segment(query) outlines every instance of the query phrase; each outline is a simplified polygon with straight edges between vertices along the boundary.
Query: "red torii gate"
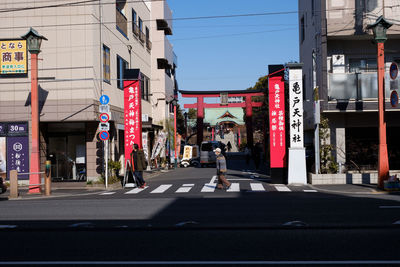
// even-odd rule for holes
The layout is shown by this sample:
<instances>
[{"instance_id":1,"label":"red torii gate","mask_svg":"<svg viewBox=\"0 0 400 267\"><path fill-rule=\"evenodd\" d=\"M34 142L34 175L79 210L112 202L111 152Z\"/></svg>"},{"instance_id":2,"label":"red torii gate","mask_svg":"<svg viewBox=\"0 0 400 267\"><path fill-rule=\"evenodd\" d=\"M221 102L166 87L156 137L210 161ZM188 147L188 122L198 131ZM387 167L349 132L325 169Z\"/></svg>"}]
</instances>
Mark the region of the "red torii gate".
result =
<instances>
[{"instance_id":1,"label":"red torii gate","mask_svg":"<svg viewBox=\"0 0 400 267\"><path fill-rule=\"evenodd\" d=\"M245 108L246 120L245 118L247 137L247 144L253 147L253 138L252 115L252 107L261 107L263 104L263 102L253 102L251 98L255 96L265 96L265 93L263 91L249 90L242 90L220 91L184 91L180 90L182 97L193 98L197 98L197 103L191 104L185 104L183 108L193 108L197 109L197 144L200 145L203 140L203 130L204 108L210 108L233 107L240 107ZM211 104L207 103L204 103L204 98L211 97L221 97L221 95L227 95L227 97L244 97L245 101L241 103L229 103L225 104L215 103Z\"/></svg>"}]
</instances>

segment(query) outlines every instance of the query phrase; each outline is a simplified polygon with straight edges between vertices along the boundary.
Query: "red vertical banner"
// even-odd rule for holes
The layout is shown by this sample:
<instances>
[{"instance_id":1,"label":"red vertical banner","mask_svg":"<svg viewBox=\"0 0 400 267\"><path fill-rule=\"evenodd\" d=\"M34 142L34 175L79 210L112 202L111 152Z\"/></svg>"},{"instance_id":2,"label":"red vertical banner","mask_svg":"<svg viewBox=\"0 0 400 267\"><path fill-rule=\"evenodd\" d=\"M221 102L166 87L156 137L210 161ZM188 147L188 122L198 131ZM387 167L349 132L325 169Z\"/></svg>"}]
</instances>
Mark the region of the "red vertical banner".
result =
<instances>
[{"instance_id":1,"label":"red vertical banner","mask_svg":"<svg viewBox=\"0 0 400 267\"><path fill-rule=\"evenodd\" d=\"M270 168L281 168L286 167L286 155L285 132L285 107L284 84L283 77L279 76L269 77L269 110L270 132Z\"/></svg>"},{"instance_id":2,"label":"red vertical banner","mask_svg":"<svg viewBox=\"0 0 400 267\"><path fill-rule=\"evenodd\" d=\"M141 95L140 80L124 80L123 84L124 86L124 114L125 148L125 161L130 158L130 155L133 149L133 144L138 144L140 149L142 146L142 124L141 101Z\"/></svg>"}]
</instances>

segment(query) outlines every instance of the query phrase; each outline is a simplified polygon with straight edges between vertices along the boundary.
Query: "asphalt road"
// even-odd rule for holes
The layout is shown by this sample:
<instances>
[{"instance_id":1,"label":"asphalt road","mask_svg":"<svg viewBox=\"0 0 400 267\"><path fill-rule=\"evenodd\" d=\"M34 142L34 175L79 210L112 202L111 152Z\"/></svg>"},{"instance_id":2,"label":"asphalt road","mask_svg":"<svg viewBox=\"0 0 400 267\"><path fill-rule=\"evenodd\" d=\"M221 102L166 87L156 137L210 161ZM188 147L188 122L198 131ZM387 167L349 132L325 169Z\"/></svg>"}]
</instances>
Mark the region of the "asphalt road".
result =
<instances>
[{"instance_id":1,"label":"asphalt road","mask_svg":"<svg viewBox=\"0 0 400 267\"><path fill-rule=\"evenodd\" d=\"M211 190L215 172L214 168L182 168L148 179L149 187L139 192L129 189L99 192L77 196L47 199L7 201L0 201L0 233L2 238L0 264L26 260L28 264L58 261L72 264L93 263L99 261L114 265L120 263L130 264L167 263L171 265L184 264L211 264L244 265L252 264L322 265L331 264L344 265L348 264L393 265L400 264L399 248L400 244L400 196L345 194L319 191L309 186L285 186L272 184L268 176L247 170L243 162L231 160L228 179L237 185L233 191Z\"/></svg>"}]
</instances>

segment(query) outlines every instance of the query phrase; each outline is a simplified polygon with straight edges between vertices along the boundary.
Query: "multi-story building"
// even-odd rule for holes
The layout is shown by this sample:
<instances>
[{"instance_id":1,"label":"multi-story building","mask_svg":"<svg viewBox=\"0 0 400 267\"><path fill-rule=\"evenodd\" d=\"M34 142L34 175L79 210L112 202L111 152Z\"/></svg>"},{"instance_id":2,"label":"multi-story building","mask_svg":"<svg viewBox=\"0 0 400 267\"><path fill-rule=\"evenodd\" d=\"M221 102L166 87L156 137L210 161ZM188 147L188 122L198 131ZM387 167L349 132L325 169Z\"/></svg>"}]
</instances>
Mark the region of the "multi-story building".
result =
<instances>
[{"instance_id":1,"label":"multi-story building","mask_svg":"<svg viewBox=\"0 0 400 267\"><path fill-rule=\"evenodd\" d=\"M385 80L386 114L389 160L391 169L400 167L400 142L397 134L400 130L399 109L391 106L389 100L391 89L399 89L397 81L391 82L389 76L389 68L392 62L400 63L400 3L396 0L299 0L299 26L300 62L304 62L303 75L303 80L305 95L305 109L306 113L305 124L309 141L313 139L314 122L313 117L313 103L316 90L319 94L321 115L329 119L330 137L327 142L333 145L333 153L338 163L346 164L348 168L364 168L376 169L378 151L377 50L372 31L367 29L367 25L372 24L382 15L394 25L387 31L387 40L385 44Z\"/></svg>"},{"instance_id":2,"label":"multi-story building","mask_svg":"<svg viewBox=\"0 0 400 267\"><path fill-rule=\"evenodd\" d=\"M124 154L124 117L123 78L125 69L140 69L141 74L143 131L149 132L150 139L147 146L153 145L151 139L162 126L159 122L170 116L169 110L164 107L172 97L175 84L174 69L173 49L165 34L172 34L172 13L165 1L128 1L124 0L108 1L69 1L63 0L52 3L46 0L9 0L0 2L0 8L3 12L1 19L0 39L18 39L32 27L49 40L42 42L41 51L39 55L40 151L42 167L46 159L51 159L53 177L63 179L75 179L75 168L86 171L87 180L98 179L103 171L103 152L102 142L98 139L99 109L99 97L104 94L109 96L111 112L110 133L110 157L114 160L121 160ZM31 130L31 112L29 103L30 87L30 71L25 75L14 76L4 75L0 78L0 123L26 122ZM159 65L160 61L168 64Z\"/></svg>"}]
</instances>

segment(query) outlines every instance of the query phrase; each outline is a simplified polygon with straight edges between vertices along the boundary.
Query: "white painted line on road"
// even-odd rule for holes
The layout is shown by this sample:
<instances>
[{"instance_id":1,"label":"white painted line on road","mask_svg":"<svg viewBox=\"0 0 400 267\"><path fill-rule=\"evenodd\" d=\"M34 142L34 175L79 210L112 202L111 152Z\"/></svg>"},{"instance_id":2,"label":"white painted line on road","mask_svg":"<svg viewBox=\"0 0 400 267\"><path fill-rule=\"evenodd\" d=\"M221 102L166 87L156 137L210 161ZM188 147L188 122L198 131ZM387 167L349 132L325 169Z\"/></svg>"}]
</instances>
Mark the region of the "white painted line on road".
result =
<instances>
[{"instance_id":1,"label":"white painted line on road","mask_svg":"<svg viewBox=\"0 0 400 267\"><path fill-rule=\"evenodd\" d=\"M216 174L215 176L213 176L209 183L210 184L212 184L217 183L215 181L217 178Z\"/></svg>"},{"instance_id":2,"label":"white painted line on road","mask_svg":"<svg viewBox=\"0 0 400 267\"><path fill-rule=\"evenodd\" d=\"M214 192L216 187L216 185L214 182L213 184L207 183L209 184L205 184L201 190L201 192Z\"/></svg>"},{"instance_id":3,"label":"white painted line on road","mask_svg":"<svg viewBox=\"0 0 400 267\"><path fill-rule=\"evenodd\" d=\"M195 185L193 184L184 184L181 186L186 187L192 187Z\"/></svg>"},{"instance_id":4,"label":"white painted line on road","mask_svg":"<svg viewBox=\"0 0 400 267\"><path fill-rule=\"evenodd\" d=\"M265 190L264 186L260 183L250 183L251 189L253 191L265 191Z\"/></svg>"},{"instance_id":5,"label":"white painted line on road","mask_svg":"<svg viewBox=\"0 0 400 267\"><path fill-rule=\"evenodd\" d=\"M167 190L173 185L171 184L165 184L167 185L162 185L157 188L154 190L149 193L163 193Z\"/></svg>"},{"instance_id":6,"label":"white painted line on road","mask_svg":"<svg viewBox=\"0 0 400 267\"><path fill-rule=\"evenodd\" d=\"M227 192L240 192L240 188L239 183L231 183L231 185L229 189L228 188Z\"/></svg>"},{"instance_id":7,"label":"white painted line on road","mask_svg":"<svg viewBox=\"0 0 400 267\"><path fill-rule=\"evenodd\" d=\"M311 190L305 189L304 192L319 192L316 190Z\"/></svg>"},{"instance_id":8,"label":"white painted line on road","mask_svg":"<svg viewBox=\"0 0 400 267\"><path fill-rule=\"evenodd\" d=\"M192 186L183 186L178 189L175 193L186 193L190 191L194 185Z\"/></svg>"},{"instance_id":9,"label":"white painted line on road","mask_svg":"<svg viewBox=\"0 0 400 267\"><path fill-rule=\"evenodd\" d=\"M379 206L379 208L386 209L400 209L400 206Z\"/></svg>"},{"instance_id":10,"label":"white painted line on road","mask_svg":"<svg viewBox=\"0 0 400 267\"><path fill-rule=\"evenodd\" d=\"M227 180L232 181L250 181L257 180L261 181L265 180L269 180L271 179L261 178L230 178Z\"/></svg>"},{"instance_id":11,"label":"white painted line on road","mask_svg":"<svg viewBox=\"0 0 400 267\"><path fill-rule=\"evenodd\" d=\"M276 190L282 192L291 192L291 190L287 187L284 185L275 185Z\"/></svg>"},{"instance_id":12,"label":"white painted line on road","mask_svg":"<svg viewBox=\"0 0 400 267\"><path fill-rule=\"evenodd\" d=\"M116 193L117 192L105 192L103 193L99 194L101 195L112 195Z\"/></svg>"},{"instance_id":13,"label":"white painted line on road","mask_svg":"<svg viewBox=\"0 0 400 267\"><path fill-rule=\"evenodd\" d=\"M139 193L148 188L148 186L143 187L145 188L135 188L125 193L126 194L135 194Z\"/></svg>"}]
</instances>

